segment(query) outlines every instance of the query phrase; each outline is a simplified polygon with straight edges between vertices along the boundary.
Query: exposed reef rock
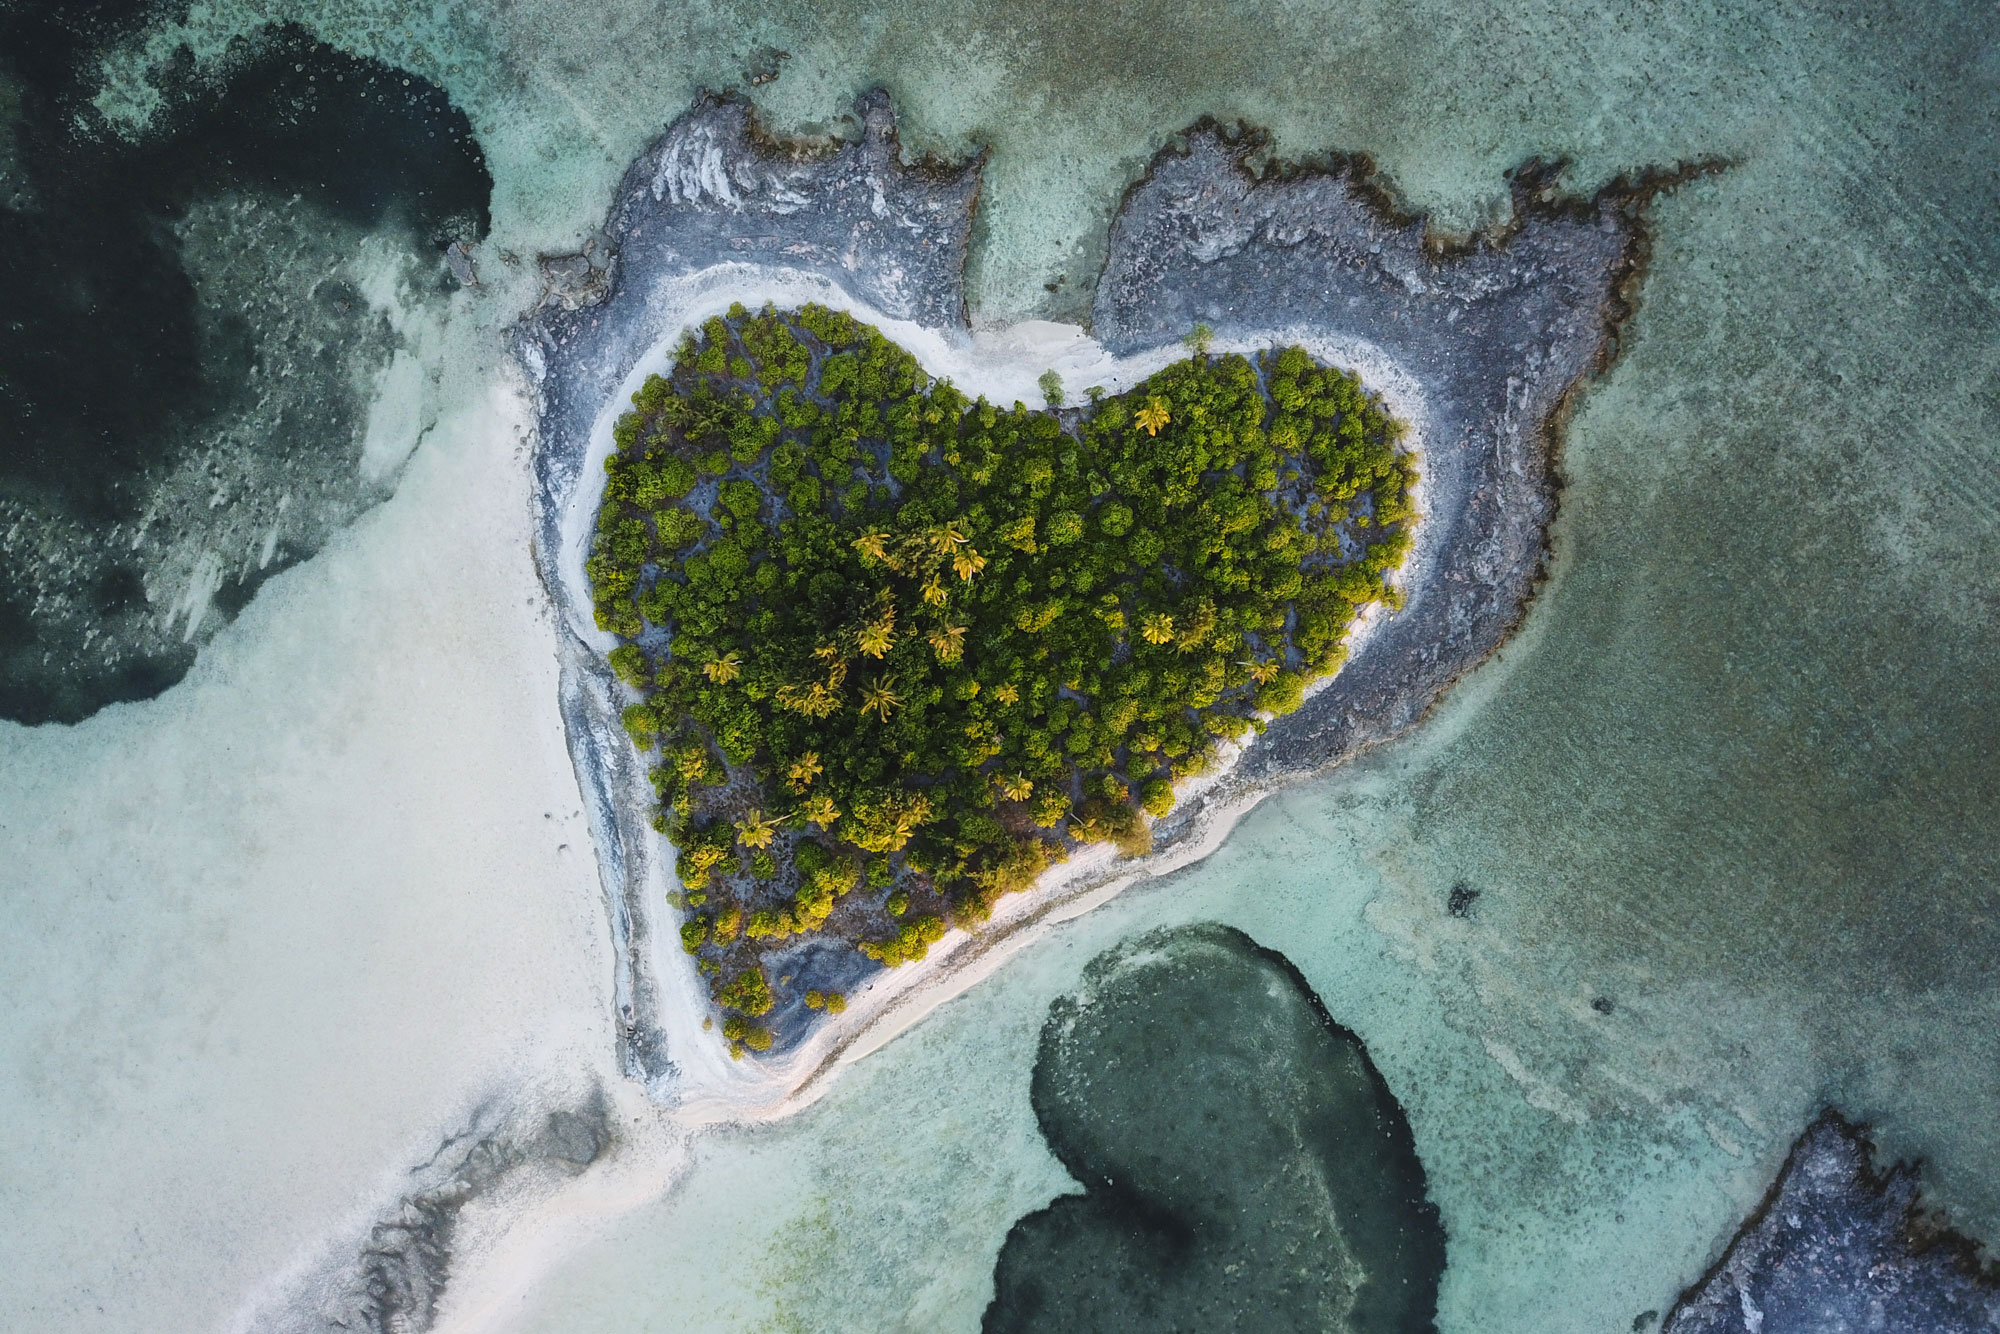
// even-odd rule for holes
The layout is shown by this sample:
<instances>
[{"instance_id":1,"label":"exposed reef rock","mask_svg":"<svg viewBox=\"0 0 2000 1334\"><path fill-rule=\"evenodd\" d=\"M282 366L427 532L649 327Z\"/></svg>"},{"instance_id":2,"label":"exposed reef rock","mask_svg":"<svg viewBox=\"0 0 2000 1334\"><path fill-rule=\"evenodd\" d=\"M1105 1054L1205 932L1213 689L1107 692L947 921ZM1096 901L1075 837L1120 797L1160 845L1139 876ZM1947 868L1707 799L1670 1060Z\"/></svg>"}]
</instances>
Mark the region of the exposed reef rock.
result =
<instances>
[{"instance_id":1,"label":"exposed reef rock","mask_svg":"<svg viewBox=\"0 0 2000 1334\"><path fill-rule=\"evenodd\" d=\"M1161 156L1128 194L1114 224L1093 315L1095 335L1114 351L1129 352L1173 341L1199 321L1228 337L1291 329L1343 333L1368 340L1419 380L1426 394L1424 568L1411 582L1407 604L1327 688L1254 747L1235 777L1239 784L1325 767L1414 723L1449 683L1491 654L1518 621L1543 571L1555 498L1555 434L1577 385L1612 359L1645 251L1638 206L1682 173L1614 184L1586 202L1559 193L1556 169L1533 161L1512 175L1513 216L1501 227L1452 249L1431 243L1424 220L1397 215L1363 157L1322 169L1272 170L1259 179L1245 165L1262 141L1204 125Z\"/></svg>"},{"instance_id":2,"label":"exposed reef rock","mask_svg":"<svg viewBox=\"0 0 2000 1334\"><path fill-rule=\"evenodd\" d=\"M372 1331L387 1334L430 1329L450 1276L461 1217L468 1206L502 1193L532 1191L573 1178L601 1157L613 1138L609 1107L599 1090L572 1106L549 1109L532 1103L508 1110L488 1106L474 1113L465 1127L442 1142L431 1159L411 1170L412 1187L370 1227L356 1248L329 1261L313 1279L252 1320L250 1327L261 1330Z\"/></svg>"},{"instance_id":3,"label":"exposed reef rock","mask_svg":"<svg viewBox=\"0 0 2000 1334\"><path fill-rule=\"evenodd\" d=\"M1229 927L1194 926L1140 935L1092 961L1076 994L1052 1005L1034 1070L1031 1098L1049 1147L1085 1188L1019 1220L1001 1249L985 1331L1406 1331L1431 1328L1446 1241L1405 1116L1355 1035L1335 1024L1291 964Z\"/></svg>"},{"instance_id":4,"label":"exposed reef rock","mask_svg":"<svg viewBox=\"0 0 2000 1334\"><path fill-rule=\"evenodd\" d=\"M2000 1275L1981 1264L1977 1246L1928 1217L1920 1207L1917 1170L1906 1163L1876 1172L1872 1145L1862 1129L1828 1111L1799 1138L1766 1201L1744 1226L1714 1269L1679 1301L1664 1326L1664 1334L1832 1334L1873 1330L1952 1334L2000 1329Z\"/></svg>"},{"instance_id":5,"label":"exposed reef rock","mask_svg":"<svg viewBox=\"0 0 2000 1334\"><path fill-rule=\"evenodd\" d=\"M1555 493L1554 434L1577 384L1612 358L1646 249L1639 206L1672 175L1613 185L1587 201L1560 194L1553 169L1534 163L1514 174L1514 214L1504 226L1452 249L1431 244L1421 221L1397 215L1361 161L1254 176L1244 166L1258 141L1204 124L1160 155L1116 216L1094 314L1095 334L1118 354L1169 345L1203 322L1225 337L1363 344L1409 376L1422 403L1423 511L1401 612L1380 625L1333 683L1267 732L1230 776L1154 830L1161 847L1183 839L1244 794L1325 767L1414 724L1450 683L1489 655L1519 620L1543 569ZM539 561L567 620L563 704L582 783L590 797L623 968L618 982L630 1069L651 1080L668 1074L654 965L659 893L645 887L668 882L642 821L654 798L617 717L625 699L587 639L590 611L568 589L584 557L581 525L564 526L582 491L592 427L643 355L664 336L697 275L743 260L746 281L780 269L828 280L887 314L963 336L967 329L963 274L978 186L978 164L902 163L886 96L863 98L861 135L850 143L787 144L761 134L743 104L707 98L676 122L627 174L603 233L616 258L587 258L550 277L550 296L524 328L517 347L539 398ZM727 269L700 280L727 291Z\"/></svg>"}]
</instances>

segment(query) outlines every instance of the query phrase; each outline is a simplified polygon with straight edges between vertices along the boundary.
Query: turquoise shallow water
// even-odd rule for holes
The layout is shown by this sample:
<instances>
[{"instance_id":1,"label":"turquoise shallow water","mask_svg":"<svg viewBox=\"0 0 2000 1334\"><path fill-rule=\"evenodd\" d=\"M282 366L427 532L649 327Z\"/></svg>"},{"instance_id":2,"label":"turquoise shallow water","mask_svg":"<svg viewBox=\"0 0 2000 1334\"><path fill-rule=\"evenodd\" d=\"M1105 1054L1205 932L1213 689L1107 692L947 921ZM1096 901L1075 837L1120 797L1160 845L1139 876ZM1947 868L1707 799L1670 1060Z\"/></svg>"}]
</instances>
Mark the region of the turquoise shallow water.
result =
<instances>
[{"instance_id":1,"label":"turquoise shallow water","mask_svg":"<svg viewBox=\"0 0 2000 1334\"><path fill-rule=\"evenodd\" d=\"M1202 114L1270 126L1283 154L1366 150L1411 201L1461 229L1495 215L1506 169L1531 154L1572 156L1574 183L1705 154L1734 162L1655 205L1655 253L1625 357L1583 397L1567 439L1553 574L1518 638L1405 742L1259 808L1210 860L1069 925L866 1062L796 1121L701 1141L689 1179L572 1257L520 1310L524 1329L847 1328L971 1328L988 1301L994 1257L1011 1222L1071 1186L1036 1133L1027 1086L1043 1015L1102 948L1159 925L1222 920L1293 960L1339 1022L1359 1034L1407 1112L1450 1238L1439 1325L1450 1330L1624 1330L1700 1274L1822 1100L1876 1123L1890 1152L1925 1156L1934 1197L1977 1234L2000 1238L2000 1152L1989 1113L2000 1090L2000 705L1994 681L2000 516L2000 256L1990 215L2000 155L2000 20L1989 6L1267 6L815 5L810 11L515 4L505 8L203 5L156 32L206 48L268 15L299 20L329 42L422 71L467 109L494 176L494 249L571 246L600 215L618 171L701 87L740 84L765 47L791 52L756 100L784 125L831 123L861 87L888 85L916 149L991 148L972 276L975 318L1074 317L1085 308L1108 210L1160 143ZM144 105L138 54L110 66L106 108ZM1465 919L1445 911L1459 885L1480 891Z\"/></svg>"}]
</instances>

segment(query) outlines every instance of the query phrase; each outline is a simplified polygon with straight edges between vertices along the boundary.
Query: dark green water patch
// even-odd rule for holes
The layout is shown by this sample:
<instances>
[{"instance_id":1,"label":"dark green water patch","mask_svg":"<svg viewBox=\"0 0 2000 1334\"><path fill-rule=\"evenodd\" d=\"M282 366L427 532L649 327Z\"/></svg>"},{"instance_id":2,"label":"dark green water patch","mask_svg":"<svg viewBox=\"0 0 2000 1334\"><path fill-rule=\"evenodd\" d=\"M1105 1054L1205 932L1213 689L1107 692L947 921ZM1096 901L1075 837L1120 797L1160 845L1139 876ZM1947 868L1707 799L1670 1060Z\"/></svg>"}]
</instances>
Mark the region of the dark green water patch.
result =
<instances>
[{"instance_id":1,"label":"dark green water patch","mask_svg":"<svg viewBox=\"0 0 2000 1334\"><path fill-rule=\"evenodd\" d=\"M1207 925L1149 932L1094 960L1076 993L1052 1005L1033 1074L1031 1099L1048 1146L1085 1188L1017 1221L1003 1245L985 1331L1295 1330L1400 1331L1432 1329L1446 1241L1405 1116L1355 1035L1334 1022L1291 963L1231 928Z\"/></svg>"},{"instance_id":2,"label":"dark green water patch","mask_svg":"<svg viewBox=\"0 0 2000 1334\"><path fill-rule=\"evenodd\" d=\"M112 701L152 696L184 675L205 636L235 612L265 578L304 558L389 489L361 468L372 382L403 338L354 284L349 261L383 269L377 253L399 257L398 303L440 307L449 291L443 248L485 235L492 182L469 122L438 87L402 70L322 44L295 26L264 27L203 68L184 50L152 72L157 111L128 137L113 132L94 108L104 59L173 11L123 0L88 5L35 2L0 6L0 560L9 570L14 613L0 615L0 719L76 722Z\"/></svg>"}]
</instances>

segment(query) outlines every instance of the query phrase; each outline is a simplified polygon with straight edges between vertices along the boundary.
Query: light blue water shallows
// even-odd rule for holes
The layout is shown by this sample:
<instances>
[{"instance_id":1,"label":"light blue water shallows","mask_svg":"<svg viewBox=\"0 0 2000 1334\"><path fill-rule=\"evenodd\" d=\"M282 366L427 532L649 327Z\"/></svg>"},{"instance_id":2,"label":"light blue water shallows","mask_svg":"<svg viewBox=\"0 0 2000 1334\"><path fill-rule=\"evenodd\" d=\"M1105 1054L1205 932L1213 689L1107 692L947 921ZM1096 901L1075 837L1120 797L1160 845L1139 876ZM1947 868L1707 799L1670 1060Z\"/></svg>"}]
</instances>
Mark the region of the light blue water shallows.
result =
<instances>
[{"instance_id":1,"label":"light blue water shallows","mask_svg":"<svg viewBox=\"0 0 2000 1334\"><path fill-rule=\"evenodd\" d=\"M2000 919L2000 707L1993 674L1999 596L1994 184L2000 164L2000 20L1989 5L1466 5L1436 3L1320 6L925 4L791 7L521 4L481 17L443 9L421 26L378 6L325 4L300 17L331 40L423 70L469 108L494 165L497 247L569 240L600 210L615 174L700 85L737 84L759 45L792 53L759 100L787 125L829 122L859 88L886 81L918 149L993 145L974 280L977 314L997 319L1084 310L1104 220L1126 182L1170 133L1206 113L1270 125L1284 153L1369 150L1412 201L1463 227L1494 213L1503 169L1532 153L1572 155L1577 181L1708 153L1738 162L1659 205L1657 252L1626 359L1585 398L1569 437L1554 577L1520 637L1415 737L1355 769L1267 805L1208 863L1081 921L851 1074L799 1121L706 1143L691 1181L551 1279L525 1323L551 1329L796 1327L969 1328L1007 1225L1067 1185L1036 1136L1025 1089L1041 1016L1089 958L1126 933L1176 921L1226 920L1293 958L1339 1020L1361 1033L1409 1113L1452 1239L1441 1326L1452 1331L1623 1330L1700 1272L1822 1097L1878 1122L1891 1152L1929 1154L1940 1197L1977 1231L1999 1237ZM260 15L203 9L191 29L206 41ZM1482 891L1468 920L1444 912L1459 883Z\"/></svg>"}]
</instances>

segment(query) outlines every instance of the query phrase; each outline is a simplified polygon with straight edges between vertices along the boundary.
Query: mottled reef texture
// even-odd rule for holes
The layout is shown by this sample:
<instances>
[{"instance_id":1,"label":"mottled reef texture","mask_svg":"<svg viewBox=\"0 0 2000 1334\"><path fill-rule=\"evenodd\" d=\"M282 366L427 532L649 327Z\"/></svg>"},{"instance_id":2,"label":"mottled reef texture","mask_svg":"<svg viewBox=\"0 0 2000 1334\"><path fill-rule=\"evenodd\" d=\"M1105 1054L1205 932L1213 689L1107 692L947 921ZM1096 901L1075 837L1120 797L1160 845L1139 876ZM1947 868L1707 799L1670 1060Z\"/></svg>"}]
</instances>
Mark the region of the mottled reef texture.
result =
<instances>
[{"instance_id":1,"label":"mottled reef texture","mask_svg":"<svg viewBox=\"0 0 2000 1334\"><path fill-rule=\"evenodd\" d=\"M1246 165L1261 142L1204 124L1162 153L1119 208L1093 315L1094 333L1119 354L1176 343L1199 321L1232 338L1324 337L1372 343L1418 381L1424 402L1424 506L1404 610L1379 629L1330 687L1271 728L1227 781L1155 830L1169 845L1247 791L1322 769L1414 724L1452 681L1489 655L1518 621L1543 569L1556 488L1554 435L1580 382L1612 359L1646 250L1640 209L1667 176L1614 184L1587 201L1561 193L1554 169L1533 163L1515 173L1513 215L1504 225L1453 247L1434 245L1422 220L1398 215L1362 159L1254 175ZM978 188L978 165L903 164L886 96L861 101L861 135L851 143L781 143L762 135L741 103L701 101L634 165L590 254L545 262L550 295L524 329L518 347L539 396L540 556L545 577L576 627L589 613L568 603L564 518L578 494L592 423L646 350L671 330L661 326L689 277L740 260L822 276L887 313L950 331L965 331L964 266ZM600 849L626 964L620 987L631 1068L655 1077L670 1069L658 1030L646 877L652 851L642 817L651 793L616 719L622 698L598 656L573 635L567 654L563 706L584 788L595 797Z\"/></svg>"},{"instance_id":2,"label":"mottled reef texture","mask_svg":"<svg viewBox=\"0 0 2000 1334\"><path fill-rule=\"evenodd\" d=\"M485 234L491 180L466 115L423 77L333 48L294 26L264 26L232 42L228 55L199 73L189 51L157 67L159 107L132 135L105 133L93 107L110 54L147 22L150 7L118 1L88 8L36 0L0 7L0 570L0 717L30 724L79 722L111 702L152 698L184 677L206 640L243 608L267 579L312 555L342 528L390 494L400 456L370 458L371 400L399 354L408 365L420 327L442 319L451 302L439 252ZM428 395L412 393L408 431L381 433L406 454L434 410Z\"/></svg>"},{"instance_id":3,"label":"mottled reef texture","mask_svg":"<svg viewBox=\"0 0 2000 1334\"><path fill-rule=\"evenodd\" d=\"M1226 926L1192 926L1138 936L1093 961L1076 993L1053 1004L1034 1068L1031 1099L1048 1146L1085 1188L1017 1221L1002 1248L984 1330L998 1332L1214 1330L1408 1331L1432 1328L1446 1241L1405 1116L1355 1035L1334 1023L1289 962Z\"/></svg>"},{"instance_id":4,"label":"mottled reef texture","mask_svg":"<svg viewBox=\"0 0 2000 1334\"><path fill-rule=\"evenodd\" d=\"M1954 1334L2000 1329L2000 1274L1982 1264L1977 1247L1928 1216L1920 1206L1917 1171L1905 1163L1877 1172L1871 1143L1862 1129L1828 1111L1799 1139L1764 1204L1745 1224L1717 1266L1683 1297L1665 1323L1664 1334L1843 1334L1847 1331L1904 1331L1910 1334Z\"/></svg>"}]
</instances>

